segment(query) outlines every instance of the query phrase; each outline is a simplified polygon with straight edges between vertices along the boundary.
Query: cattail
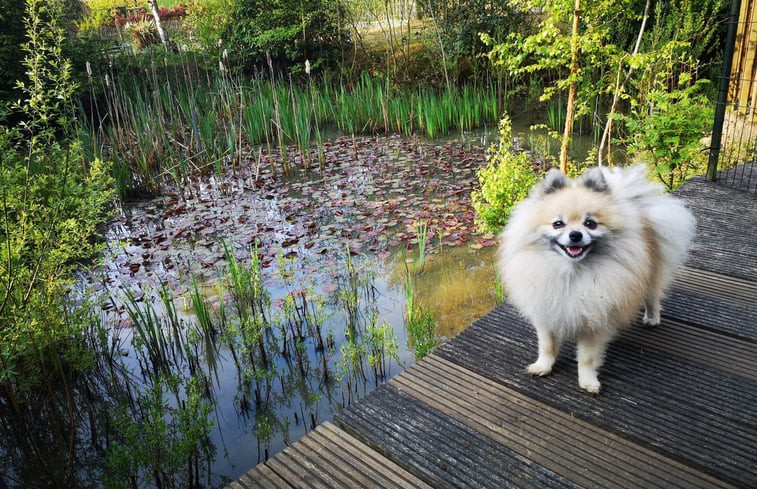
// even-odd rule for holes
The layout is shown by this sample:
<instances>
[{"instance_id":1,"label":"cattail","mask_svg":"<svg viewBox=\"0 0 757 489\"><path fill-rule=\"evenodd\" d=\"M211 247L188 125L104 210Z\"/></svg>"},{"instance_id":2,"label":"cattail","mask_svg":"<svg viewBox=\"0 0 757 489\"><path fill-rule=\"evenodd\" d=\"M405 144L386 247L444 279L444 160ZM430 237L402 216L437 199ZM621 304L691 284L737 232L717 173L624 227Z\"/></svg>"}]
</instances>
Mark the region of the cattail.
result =
<instances>
[{"instance_id":1,"label":"cattail","mask_svg":"<svg viewBox=\"0 0 757 489\"><path fill-rule=\"evenodd\" d=\"M308 76L310 75L311 69L309 59L306 59L305 64L305 71Z\"/></svg>"},{"instance_id":2,"label":"cattail","mask_svg":"<svg viewBox=\"0 0 757 489\"><path fill-rule=\"evenodd\" d=\"M228 60L228 52L226 48L225 47L222 54L222 58L225 60Z\"/></svg>"},{"instance_id":3,"label":"cattail","mask_svg":"<svg viewBox=\"0 0 757 489\"><path fill-rule=\"evenodd\" d=\"M225 71L225 68L223 63L220 59L219 62L219 69L221 72Z\"/></svg>"},{"instance_id":4,"label":"cattail","mask_svg":"<svg viewBox=\"0 0 757 489\"><path fill-rule=\"evenodd\" d=\"M91 81L92 76L92 72L90 62L88 61L86 61L86 70L88 77L90 80Z\"/></svg>"}]
</instances>

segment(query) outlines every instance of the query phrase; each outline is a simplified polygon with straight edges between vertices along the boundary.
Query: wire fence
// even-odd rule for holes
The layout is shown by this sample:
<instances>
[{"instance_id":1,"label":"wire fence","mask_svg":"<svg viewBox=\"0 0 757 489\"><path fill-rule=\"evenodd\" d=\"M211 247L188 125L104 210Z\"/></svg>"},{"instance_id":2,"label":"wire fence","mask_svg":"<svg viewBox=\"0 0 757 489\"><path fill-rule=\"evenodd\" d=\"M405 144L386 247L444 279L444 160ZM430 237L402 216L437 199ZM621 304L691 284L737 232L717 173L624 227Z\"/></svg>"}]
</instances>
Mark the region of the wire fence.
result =
<instances>
[{"instance_id":1,"label":"wire fence","mask_svg":"<svg viewBox=\"0 0 757 489\"><path fill-rule=\"evenodd\" d=\"M711 180L730 186L757 193L757 10L754 0L732 0L724 57L723 67L719 81L715 116L707 177Z\"/></svg>"}]
</instances>

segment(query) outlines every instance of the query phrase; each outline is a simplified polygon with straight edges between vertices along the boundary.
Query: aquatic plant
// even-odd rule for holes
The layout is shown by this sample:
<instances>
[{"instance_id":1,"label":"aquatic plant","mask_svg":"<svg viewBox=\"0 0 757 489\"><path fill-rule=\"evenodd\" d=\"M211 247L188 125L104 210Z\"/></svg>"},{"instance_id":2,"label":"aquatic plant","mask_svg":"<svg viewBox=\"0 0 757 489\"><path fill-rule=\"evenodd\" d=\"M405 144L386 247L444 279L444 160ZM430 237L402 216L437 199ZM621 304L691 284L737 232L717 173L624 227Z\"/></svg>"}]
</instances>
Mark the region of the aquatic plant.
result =
<instances>
[{"instance_id":1,"label":"aquatic plant","mask_svg":"<svg viewBox=\"0 0 757 489\"><path fill-rule=\"evenodd\" d=\"M117 429L106 449L104 479L105 487L141 487L150 486L171 488L204 486L208 482L207 461L212 454L207 442L213 423L210 418L211 406L203 399L202 390L197 379L162 374L155 377L144 393L140 393L135 406L121 405L115 414L114 419ZM166 400L171 394L175 401L171 404Z\"/></svg>"},{"instance_id":2,"label":"aquatic plant","mask_svg":"<svg viewBox=\"0 0 757 489\"><path fill-rule=\"evenodd\" d=\"M400 361L398 354L398 346L397 339L391 326L384 320L379 326L376 315L373 315L371 321L366 325L365 336L366 350L368 357L368 363L373 370L375 383L377 385L387 379L388 372L387 359L394 359L398 364Z\"/></svg>"},{"instance_id":3,"label":"aquatic plant","mask_svg":"<svg viewBox=\"0 0 757 489\"><path fill-rule=\"evenodd\" d=\"M86 141L87 154L91 157L107 157L113 160L121 198L160 194L163 183L170 182L182 192L191 192L191 178L211 172L221 175L250 156L245 148L259 145L258 154L266 153L274 169L290 175L296 154L303 167L310 168L315 157L324 166L323 131L334 126L347 134L396 132L407 135L419 132L431 137L447 134L455 128L463 132L498 118L496 87L492 85L475 90L468 88L443 92L427 88L405 89L393 88L383 80L364 74L348 86L344 81L308 78L306 84L278 78L269 64L269 74L250 79L229 72L222 58L217 72L200 67L194 53L169 53L148 50L134 59L121 55L107 68L92 66L88 81L91 100L99 102L79 111L78 131ZM133 76L136 70L143 76Z\"/></svg>"}]
</instances>

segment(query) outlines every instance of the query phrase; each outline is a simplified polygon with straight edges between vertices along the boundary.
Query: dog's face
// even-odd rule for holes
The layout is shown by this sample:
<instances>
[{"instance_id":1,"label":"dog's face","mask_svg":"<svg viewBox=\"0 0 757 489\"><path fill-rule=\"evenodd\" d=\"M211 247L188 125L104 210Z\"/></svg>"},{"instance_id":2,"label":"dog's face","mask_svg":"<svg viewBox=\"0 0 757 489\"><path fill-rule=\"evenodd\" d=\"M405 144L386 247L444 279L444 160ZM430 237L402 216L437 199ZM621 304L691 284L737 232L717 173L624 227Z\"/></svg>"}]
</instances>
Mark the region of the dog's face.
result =
<instances>
[{"instance_id":1,"label":"dog's face","mask_svg":"<svg viewBox=\"0 0 757 489\"><path fill-rule=\"evenodd\" d=\"M579 262L596 251L608 234L607 217L609 207L613 205L610 201L609 191L600 172L589 172L576 182L572 182L561 173L552 171L548 173L537 191L537 196L542 202L539 214L538 232L543 246L570 261Z\"/></svg>"},{"instance_id":2,"label":"dog's face","mask_svg":"<svg viewBox=\"0 0 757 489\"><path fill-rule=\"evenodd\" d=\"M597 220L597 215L589 210L583 211L578 210L565 213L559 213L547 224L542 227L542 231L549 247L558 253L571 260L579 261L585 258L592 250L594 246L600 243L605 234L604 227Z\"/></svg>"}]
</instances>

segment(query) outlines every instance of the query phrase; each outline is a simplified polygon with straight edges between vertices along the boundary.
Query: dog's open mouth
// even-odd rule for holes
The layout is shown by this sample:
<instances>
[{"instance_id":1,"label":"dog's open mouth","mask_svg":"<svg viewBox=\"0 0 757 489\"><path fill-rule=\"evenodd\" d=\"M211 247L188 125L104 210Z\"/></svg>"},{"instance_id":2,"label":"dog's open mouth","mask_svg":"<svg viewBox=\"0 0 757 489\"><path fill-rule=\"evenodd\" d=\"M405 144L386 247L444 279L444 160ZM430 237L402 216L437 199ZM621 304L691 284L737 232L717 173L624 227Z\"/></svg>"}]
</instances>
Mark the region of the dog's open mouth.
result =
<instances>
[{"instance_id":1,"label":"dog's open mouth","mask_svg":"<svg viewBox=\"0 0 757 489\"><path fill-rule=\"evenodd\" d=\"M590 250L591 244L584 246L563 246L558 243L559 248L564 252L566 256L572 259L576 259L581 258Z\"/></svg>"}]
</instances>

